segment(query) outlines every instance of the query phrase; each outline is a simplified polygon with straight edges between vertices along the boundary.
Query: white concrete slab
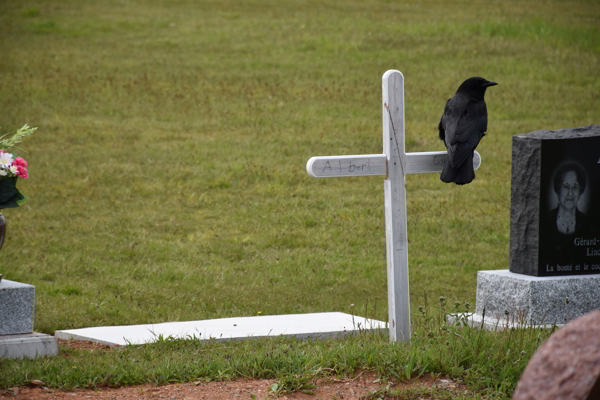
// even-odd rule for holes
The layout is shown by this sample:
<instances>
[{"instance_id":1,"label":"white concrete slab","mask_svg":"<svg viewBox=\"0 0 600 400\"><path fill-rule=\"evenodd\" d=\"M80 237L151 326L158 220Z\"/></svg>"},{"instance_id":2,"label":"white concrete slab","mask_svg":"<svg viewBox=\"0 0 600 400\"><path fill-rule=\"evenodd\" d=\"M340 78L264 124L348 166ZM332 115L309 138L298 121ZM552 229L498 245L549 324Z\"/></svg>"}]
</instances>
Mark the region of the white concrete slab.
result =
<instances>
[{"instance_id":1,"label":"white concrete slab","mask_svg":"<svg viewBox=\"0 0 600 400\"><path fill-rule=\"evenodd\" d=\"M387 323L380 321L337 312L319 313L270 316L241 317L185 322L170 322L154 324L123 326L111 326L55 331L55 337L63 339L87 340L112 346L119 345L152 343L160 336L178 338L187 338L227 340L284 336L294 336L301 339L310 338L324 338L344 335L356 332L380 330L387 333Z\"/></svg>"}]
</instances>

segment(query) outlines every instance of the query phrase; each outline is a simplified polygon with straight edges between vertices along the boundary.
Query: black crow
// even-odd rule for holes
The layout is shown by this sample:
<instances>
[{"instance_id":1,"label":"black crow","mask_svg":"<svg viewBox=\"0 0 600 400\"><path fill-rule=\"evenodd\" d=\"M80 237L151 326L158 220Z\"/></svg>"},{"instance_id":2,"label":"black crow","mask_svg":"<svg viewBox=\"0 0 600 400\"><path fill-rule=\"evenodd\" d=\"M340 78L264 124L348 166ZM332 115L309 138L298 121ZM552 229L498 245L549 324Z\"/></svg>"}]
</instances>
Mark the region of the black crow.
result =
<instances>
[{"instance_id":1,"label":"black crow","mask_svg":"<svg viewBox=\"0 0 600 400\"><path fill-rule=\"evenodd\" d=\"M473 159L474 151L487 130L487 111L484 97L486 89L498 84L480 77L472 77L462 83L453 97L447 101L445 108L438 127L440 139L445 142L448 152L448 159L439 178L444 182L449 183L454 182L459 185L469 184L475 177L473 166Z\"/></svg>"}]
</instances>

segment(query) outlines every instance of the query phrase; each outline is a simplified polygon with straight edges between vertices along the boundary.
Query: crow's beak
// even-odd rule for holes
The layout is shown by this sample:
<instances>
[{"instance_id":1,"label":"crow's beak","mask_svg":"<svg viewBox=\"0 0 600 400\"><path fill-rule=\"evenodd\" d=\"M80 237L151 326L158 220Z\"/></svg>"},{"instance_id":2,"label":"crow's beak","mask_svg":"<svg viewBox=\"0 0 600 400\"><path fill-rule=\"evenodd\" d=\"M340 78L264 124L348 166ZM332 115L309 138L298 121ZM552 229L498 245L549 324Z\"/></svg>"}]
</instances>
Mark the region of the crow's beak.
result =
<instances>
[{"instance_id":1,"label":"crow's beak","mask_svg":"<svg viewBox=\"0 0 600 400\"><path fill-rule=\"evenodd\" d=\"M488 87L498 85L498 83L491 81L487 81L489 82L486 82L483 86L487 88Z\"/></svg>"}]
</instances>

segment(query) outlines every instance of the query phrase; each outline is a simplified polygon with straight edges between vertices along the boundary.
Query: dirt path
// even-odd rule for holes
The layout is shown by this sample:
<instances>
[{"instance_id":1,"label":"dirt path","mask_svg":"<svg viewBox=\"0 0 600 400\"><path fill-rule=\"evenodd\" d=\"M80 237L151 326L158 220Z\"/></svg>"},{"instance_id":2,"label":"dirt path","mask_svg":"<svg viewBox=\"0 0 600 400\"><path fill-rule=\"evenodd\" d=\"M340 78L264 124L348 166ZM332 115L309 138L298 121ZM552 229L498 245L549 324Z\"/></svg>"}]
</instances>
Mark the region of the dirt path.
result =
<instances>
[{"instance_id":1,"label":"dirt path","mask_svg":"<svg viewBox=\"0 0 600 400\"><path fill-rule=\"evenodd\" d=\"M82 389L71 391L61 391L44 387L43 382L33 381L30 387L18 387L0 391L0 399L49 400L83 399L130 400L134 399L207 400L262 400L266 399L313 400L330 400L334 399L345 400L364 400L373 398L368 395L389 385L393 389L414 388L430 392L434 387L441 388L457 394L465 394L469 392L464 386L457 384L450 380L431 376L427 376L408 382L381 382L374 372L363 372L352 379L338 379L334 377L317 380L314 394L296 393L286 393L277 395L271 390L275 380L256 380L238 379L233 381L217 382L206 382L202 381L161 386L145 385L117 388L101 388L96 390ZM61 342L61 346L67 346L82 349L96 349L104 347L90 342L76 341ZM422 399L432 399L435 397L429 396Z\"/></svg>"}]
</instances>

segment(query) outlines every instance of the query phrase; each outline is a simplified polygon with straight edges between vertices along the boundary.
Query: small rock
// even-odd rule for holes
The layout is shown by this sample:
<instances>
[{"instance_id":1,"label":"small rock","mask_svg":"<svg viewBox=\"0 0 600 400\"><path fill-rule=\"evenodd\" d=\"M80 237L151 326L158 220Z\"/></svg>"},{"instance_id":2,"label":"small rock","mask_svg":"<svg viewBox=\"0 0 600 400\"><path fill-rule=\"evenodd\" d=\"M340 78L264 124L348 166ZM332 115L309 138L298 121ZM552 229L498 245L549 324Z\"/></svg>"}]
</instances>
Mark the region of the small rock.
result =
<instances>
[{"instance_id":1,"label":"small rock","mask_svg":"<svg viewBox=\"0 0 600 400\"><path fill-rule=\"evenodd\" d=\"M439 386L443 388L448 387L451 383L451 381L449 380L444 379L440 379L438 382Z\"/></svg>"},{"instance_id":2,"label":"small rock","mask_svg":"<svg viewBox=\"0 0 600 400\"><path fill-rule=\"evenodd\" d=\"M40 380L32 380L30 383L31 385L36 386L44 386L44 382Z\"/></svg>"}]
</instances>

